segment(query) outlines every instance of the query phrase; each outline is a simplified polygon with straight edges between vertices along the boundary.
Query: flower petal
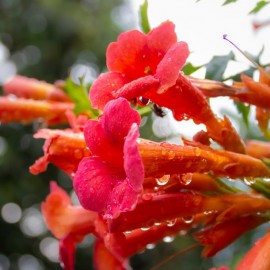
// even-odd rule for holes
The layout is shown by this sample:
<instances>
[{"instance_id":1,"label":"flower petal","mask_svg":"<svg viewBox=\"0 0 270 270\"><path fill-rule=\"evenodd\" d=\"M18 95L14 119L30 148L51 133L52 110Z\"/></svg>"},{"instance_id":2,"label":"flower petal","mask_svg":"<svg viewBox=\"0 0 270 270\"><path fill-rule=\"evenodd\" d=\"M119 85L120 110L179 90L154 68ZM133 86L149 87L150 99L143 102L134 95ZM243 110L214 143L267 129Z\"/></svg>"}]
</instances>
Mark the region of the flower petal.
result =
<instances>
[{"instance_id":1,"label":"flower petal","mask_svg":"<svg viewBox=\"0 0 270 270\"><path fill-rule=\"evenodd\" d=\"M128 135L126 138L124 146L124 166L128 181L132 188L137 192L141 192L142 188L142 184L144 179L144 169L141 157L139 153L136 139L137 140L139 136L138 126L134 123L131 127Z\"/></svg>"},{"instance_id":2,"label":"flower petal","mask_svg":"<svg viewBox=\"0 0 270 270\"><path fill-rule=\"evenodd\" d=\"M147 38L147 44L148 46L151 51L159 52L161 58L163 57L168 50L173 44L177 42L177 37L175 31L175 24L169 21L166 21L159 25L158 27L154 28L148 33Z\"/></svg>"},{"instance_id":3,"label":"flower petal","mask_svg":"<svg viewBox=\"0 0 270 270\"><path fill-rule=\"evenodd\" d=\"M172 46L168 51L157 67L157 69L156 73L154 77L159 79L160 83L160 86L158 90L158 94L163 92L167 89L173 86L176 82L179 75L179 72L185 63L187 58L189 54L189 51L187 43L183 42L179 42Z\"/></svg>"},{"instance_id":4,"label":"flower petal","mask_svg":"<svg viewBox=\"0 0 270 270\"><path fill-rule=\"evenodd\" d=\"M132 81L126 84L115 92L115 98L120 97L126 98L127 100L131 100L138 97L143 96L146 92L151 91L157 92L156 91L159 85L159 80L155 78L151 75L143 77Z\"/></svg>"},{"instance_id":5,"label":"flower petal","mask_svg":"<svg viewBox=\"0 0 270 270\"><path fill-rule=\"evenodd\" d=\"M148 49L146 45L147 41L146 35L136 30L133 30L120 34L116 42L111 43L108 47L106 55L107 59L107 65L109 69L114 72L118 72L125 75L128 80L132 80L145 75L145 68L149 59L146 59L148 54Z\"/></svg>"},{"instance_id":6,"label":"flower petal","mask_svg":"<svg viewBox=\"0 0 270 270\"><path fill-rule=\"evenodd\" d=\"M107 103L115 98L113 94L116 90L120 88L127 82L125 78L120 73L114 72L108 72L106 73L102 73L94 82L90 90L89 97L91 101L91 103L93 107L94 108L102 110Z\"/></svg>"},{"instance_id":7,"label":"flower petal","mask_svg":"<svg viewBox=\"0 0 270 270\"><path fill-rule=\"evenodd\" d=\"M103 162L98 158L92 157L94 158L84 158L80 163L76 174L73 182L75 191L77 195L82 206L87 209L98 212L102 212L106 211L110 195L116 183L117 179L116 177L104 162Z\"/></svg>"},{"instance_id":8,"label":"flower petal","mask_svg":"<svg viewBox=\"0 0 270 270\"><path fill-rule=\"evenodd\" d=\"M122 142L124 141L124 139L128 134L132 124L137 123L135 124L140 125L141 119L139 113L131 108L128 101L123 98L118 98L118 99L110 102L105 106L103 117L100 118L100 123L101 121L107 134L114 140Z\"/></svg>"}]
</instances>

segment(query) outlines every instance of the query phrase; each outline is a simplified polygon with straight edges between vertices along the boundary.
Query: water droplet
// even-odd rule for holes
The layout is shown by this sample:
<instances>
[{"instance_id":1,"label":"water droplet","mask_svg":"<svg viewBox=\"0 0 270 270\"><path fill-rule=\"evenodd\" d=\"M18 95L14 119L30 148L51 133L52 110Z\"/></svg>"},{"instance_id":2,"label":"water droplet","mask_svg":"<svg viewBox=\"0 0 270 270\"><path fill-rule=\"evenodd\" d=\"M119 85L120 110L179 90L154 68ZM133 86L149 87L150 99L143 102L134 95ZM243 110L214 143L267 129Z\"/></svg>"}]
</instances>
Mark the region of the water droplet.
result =
<instances>
[{"instance_id":1,"label":"water droplet","mask_svg":"<svg viewBox=\"0 0 270 270\"><path fill-rule=\"evenodd\" d=\"M174 237L172 236L167 236L163 238L163 242L168 243L170 243L174 241Z\"/></svg>"},{"instance_id":2,"label":"water droplet","mask_svg":"<svg viewBox=\"0 0 270 270\"><path fill-rule=\"evenodd\" d=\"M163 223L160 222L155 222L154 225L159 226Z\"/></svg>"},{"instance_id":3,"label":"water droplet","mask_svg":"<svg viewBox=\"0 0 270 270\"><path fill-rule=\"evenodd\" d=\"M150 249L148 250L153 249L155 248L155 244L149 243L151 244L147 244L146 247L146 249Z\"/></svg>"},{"instance_id":4,"label":"water droplet","mask_svg":"<svg viewBox=\"0 0 270 270\"><path fill-rule=\"evenodd\" d=\"M150 103L150 99L140 96L137 100L137 103L141 106L145 106L149 104Z\"/></svg>"},{"instance_id":5,"label":"water droplet","mask_svg":"<svg viewBox=\"0 0 270 270\"><path fill-rule=\"evenodd\" d=\"M250 186L255 183L255 179L252 177L246 177L243 179L245 184L249 186Z\"/></svg>"},{"instance_id":6,"label":"water droplet","mask_svg":"<svg viewBox=\"0 0 270 270\"><path fill-rule=\"evenodd\" d=\"M160 178L156 178L156 183L161 186L165 185L169 182L170 178L170 175L164 175Z\"/></svg>"},{"instance_id":7,"label":"water droplet","mask_svg":"<svg viewBox=\"0 0 270 270\"><path fill-rule=\"evenodd\" d=\"M202 169L206 168L207 164L207 160L206 159L202 159L199 164L200 169Z\"/></svg>"},{"instance_id":8,"label":"water droplet","mask_svg":"<svg viewBox=\"0 0 270 270\"><path fill-rule=\"evenodd\" d=\"M213 211L204 211L203 214L205 215L209 215L213 213Z\"/></svg>"},{"instance_id":9,"label":"water droplet","mask_svg":"<svg viewBox=\"0 0 270 270\"><path fill-rule=\"evenodd\" d=\"M141 227L141 230L143 231L147 231L151 228L149 227Z\"/></svg>"},{"instance_id":10,"label":"water droplet","mask_svg":"<svg viewBox=\"0 0 270 270\"><path fill-rule=\"evenodd\" d=\"M174 226L177 220L178 219L174 219L170 220L167 220L166 223L168 227L170 227Z\"/></svg>"},{"instance_id":11,"label":"water droplet","mask_svg":"<svg viewBox=\"0 0 270 270\"><path fill-rule=\"evenodd\" d=\"M194 218L195 217L191 215L189 216L183 216L182 219L184 223L189 224L193 222Z\"/></svg>"},{"instance_id":12,"label":"water droplet","mask_svg":"<svg viewBox=\"0 0 270 270\"><path fill-rule=\"evenodd\" d=\"M142 195L142 199L145 201L149 201L153 199L153 195L148 193L149 194L144 194Z\"/></svg>"},{"instance_id":13,"label":"water droplet","mask_svg":"<svg viewBox=\"0 0 270 270\"><path fill-rule=\"evenodd\" d=\"M162 155L165 156L167 152L164 148L161 152Z\"/></svg>"},{"instance_id":14,"label":"water droplet","mask_svg":"<svg viewBox=\"0 0 270 270\"><path fill-rule=\"evenodd\" d=\"M192 181L192 173L187 173L185 174L180 176L179 179L180 184L187 185L189 185Z\"/></svg>"},{"instance_id":15,"label":"water droplet","mask_svg":"<svg viewBox=\"0 0 270 270\"><path fill-rule=\"evenodd\" d=\"M133 231L126 231L123 233L128 234L129 234Z\"/></svg>"},{"instance_id":16,"label":"water droplet","mask_svg":"<svg viewBox=\"0 0 270 270\"><path fill-rule=\"evenodd\" d=\"M175 156L175 152L171 150L168 152L168 159L170 160L174 158Z\"/></svg>"}]
</instances>

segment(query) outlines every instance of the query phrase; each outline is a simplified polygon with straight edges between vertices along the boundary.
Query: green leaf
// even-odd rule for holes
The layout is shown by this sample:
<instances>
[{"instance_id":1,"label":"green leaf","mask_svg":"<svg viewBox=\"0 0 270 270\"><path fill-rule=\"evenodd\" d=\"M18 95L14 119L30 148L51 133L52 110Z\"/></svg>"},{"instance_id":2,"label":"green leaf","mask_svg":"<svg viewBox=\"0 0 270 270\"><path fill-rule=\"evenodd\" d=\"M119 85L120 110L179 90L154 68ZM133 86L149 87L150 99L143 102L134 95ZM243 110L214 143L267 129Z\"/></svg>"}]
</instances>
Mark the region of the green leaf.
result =
<instances>
[{"instance_id":1,"label":"green leaf","mask_svg":"<svg viewBox=\"0 0 270 270\"><path fill-rule=\"evenodd\" d=\"M235 104L238 111L242 116L243 121L245 124L247 128L249 125L248 117L249 115L250 109L250 105L246 105L240 102L235 101L234 104Z\"/></svg>"},{"instance_id":2,"label":"green leaf","mask_svg":"<svg viewBox=\"0 0 270 270\"><path fill-rule=\"evenodd\" d=\"M75 104L74 111L75 114L79 114L83 112L88 114L91 115L96 115L96 111L92 109L88 95L88 91L86 90L90 88L90 85L83 85L81 80L80 79L80 84L76 84L71 78L67 78L64 88L64 89L67 94Z\"/></svg>"},{"instance_id":3,"label":"green leaf","mask_svg":"<svg viewBox=\"0 0 270 270\"><path fill-rule=\"evenodd\" d=\"M143 4L140 7L140 11L139 13L140 17L140 21L141 27L144 33L148 33L151 30L148 18L148 2L149 1L145 0Z\"/></svg>"},{"instance_id":4,"label":"green leaf","mask_svg":"<svg viewBox=\"0 0 270 270\"><path fill-rule=\"evenodd\" d=\"M182 68L182 72L183 71L185 75L189 75L193 73L203 67L205 65L197 66L193 66L193 64L192 63L188 63Z\"/></svg>"},{"instance_id":5,"label":"green leaf","mask_svg":"<svg viewBox=\"0 0 270 270\"><path fill-rule=\"evenodd\" d=\"M257 13L267 5L270 4L270 2L268 1L260 1L258 2L257 2L255 7L248 13L251 14L255 14Z\"/></svg>"},{"instance_id":6,"label":"green leaf","mask_svg":"<svg viewBox=\"0 0 270 270\"><path fill-rule=\"evenodd\" d=\"M237 2L237 0L227 0L222 4L225 5L232 3Z\"/></svg>"},{"instance_id":7,"label":"green leaf","mask_svg":"<svg viewBox=\"0 0 270 270\"><path fill-rule=\"evenodd\" d=\"M219 56L214 56L211 60L206 66L206 79L216 80L217 81L222 81L223 79L223 75L225 71L230 60L234 60L234 54L235 53L231 52L227 55Z\"/></svg>"}]
</instances>

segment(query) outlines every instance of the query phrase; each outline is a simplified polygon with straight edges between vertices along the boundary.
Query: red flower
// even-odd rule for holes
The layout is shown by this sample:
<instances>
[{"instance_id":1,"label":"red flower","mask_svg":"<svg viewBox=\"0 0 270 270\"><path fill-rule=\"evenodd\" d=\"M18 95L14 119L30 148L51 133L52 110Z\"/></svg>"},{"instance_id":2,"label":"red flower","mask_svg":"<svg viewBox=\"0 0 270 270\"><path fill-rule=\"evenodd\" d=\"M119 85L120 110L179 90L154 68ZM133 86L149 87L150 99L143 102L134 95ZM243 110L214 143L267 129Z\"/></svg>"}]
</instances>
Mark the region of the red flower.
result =
<instances>
[{"instance_id":1,"label":"red flower","mask_svg":"<svg viewBox=\"0 0 270 270\"><path fill-rule=\"evenodd\" d=\"M170 87L174 85L179 75L179 71L184 64L189 53L186 42L177 42L177 37L174 31L174 23L167 21L151 31L146 35L136 30L131 31L121 34L116 42L111 43L107 50L107 65L110 72L101 75L94 83L91 89L90 98L94 107L102 109L109 100L122 96L128 99L136 98L150 90L162 92ZM125 92L125 87L128 90Z\"/></svg>"},{"instance_id":2,"label":"red flower","mask_svg":"<svg viewBox=\"0 0 270 270\"><path fill-rule=\"evenodd\" d=\"M85 140L93 156L84 158L80 163L74 179L74 187L82 206L87 209L99 212L103 212L108 217L113 217L124 211L128 211L133 209L142 190L142 185L144 177L144 170L140 155L138 150L136 141L139 135L138 126L140 123L140 117L138 113L130 108L128 102L124 99L120 98L107 104L104 109L104 114L100 117L98 121L90 120L87 123L84 130Z\"/></svg>"},{"instance_id":3,"label":"red flower","mask_svg":"<svg viewBox=\"0 0 270 270\"><path fill-rule=\"evenodd\" d=\"M195 237L201 244L205 246L202 255L205 257L211 257L224 248L230 244L242 235L248 231L251 230L267 221L264 217L253 215L255 216L244 216L224 222L216 224L200 231L195 233ZM246 267L242 269L247 269Z\"/></svg>"},{"instance_id":4,"label":"red flower","mask_svg":"<svg viewBox=\"0 0 270 270\"><path fill-rule=\"evenodd\" d=\"M256 242L254 246L247 254L240 263L237 267L236 270L254 270L252 269L261 270L269 270L270 268L270 262L269 258L270 254L270 233L268 232L265 236Z\"/></svg>"},{"instance_id":5,"label":"red flower","mask_svg":"<svg viewBox=\"0 0 270 270\"><path fill-rule=\"evenodd\" d=\"M11 94L22 98L40 100L45 100L65 102L71 102L70 98L67 95L63 90L56 86L43 81L40 81L36 79L25 77L20 75L16 75L9 81L3 85L3 91L5 95Z\"/></svg>"},{"instance_id":6,"label":"red flower","mask_svg":"<svg viewBox=\"0 0 270 270\"><path fill-rule=\"evenodd\" d=\"M90 151L86 147L86 146L82 132L75 132L71 129L62 130L56 129L41 129L33 136L36 138L45 138L46 140L43 146L44 156L40 157L30 168L30 172L33 174L37 174L42 172L46 170L47 166L50 162L58 167L71 176L77 171L78 165L82 158L91 155Z\"/></svg>"},{"instance_id":7,"label":"red flower","mask_svg":"<svg viewBox=\"0 0 270 270\"><path fill-rule=\"evenodd\" d=\"M211 138L221 144L225 149L237 152L244 153L245 151L243 143L227 119L221 120L214 115L205 97L191 82L191 81L179 72L186 60L189 54L188 45L184 42L177 42L177 38L174 30L174 24L168 21L151 31L146 35L136 30L127 32L120 35L117 41L110 44L107 50L107 65L110 71L101 75L93 84L90 93L90 97L93 107L102 109L108 101L122 96L130 101L142 96L160 106L171 109L176 120L183 120L186 116L190 117L197 123L204 123L206 126Z\"/></svg>"},{"instance_id":8,"label":"red flower","mask_svg":"<svg viewBox=\"0 0 270 270\"><path fill-rule=\"evenodd\" d=\"M0 122L6 123L13 122L20 122L25 124L30 122L34 120L43 119L43 121L50 125L53 125L67 123L68 121L66 114L67 111L74 109L74 103L40 100L36 100L28 99L13 97L5 96L7 97L0 97Z\"/></svg>"},{"instance_id":9,"label":"red flower","mask_svg":"<svg viewBox=\"0 0 270 270\"><path fill-rule=\"evenodd\" d=\"M41 207L43 216L44 216L47 225L55 237L60 240L59 251L60 258L64 265L66 270L72 270L74 267L74 260L75 244L82 241L85 235L96 232L95 231L94 221L97 219L97 213L92 212L84 209L80 206L73 206L69 197L64 190L57 186L56 182L51 182L51 193L47 196L46 201L42 203Z\"/></svg>"}]
</instances>

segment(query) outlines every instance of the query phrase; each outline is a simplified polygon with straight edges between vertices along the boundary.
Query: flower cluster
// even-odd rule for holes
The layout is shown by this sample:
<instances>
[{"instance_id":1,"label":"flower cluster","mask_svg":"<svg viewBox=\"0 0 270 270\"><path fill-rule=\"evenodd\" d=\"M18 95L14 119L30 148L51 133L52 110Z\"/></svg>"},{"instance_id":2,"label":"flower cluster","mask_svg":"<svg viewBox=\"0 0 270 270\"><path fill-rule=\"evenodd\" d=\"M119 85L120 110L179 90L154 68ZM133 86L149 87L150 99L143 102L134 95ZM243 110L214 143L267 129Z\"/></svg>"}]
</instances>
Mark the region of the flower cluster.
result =
<instances>
[{"instance_id":1,"label":"flower cluster","mask_svg":"<svg viewBox=\"0 0 270 270\"><path fill-rule=\"evenodd\" d=\"M45 139L44 156L38 159L30 168L31 173L36 174L45 171L48 164L52 163L69 175L80 203L79 207L73 205L67 193L53 181L51 185L51 192L41 206L46 223L54 236L60 240L59 250L60 258L66 270L74 270L74 256L76 244L89 234L93 234L96 238L94 246L94 262L96 269L128 269L130 257L145 249L147 245L159 242L166 236L178 236L180 231L191 232L198 244L204 246L202 255L210 258L249 230L269 221L270 201L270 187L265 179L270 177L270 170L263 160L270 157L270 143L252 140L244 142L227 117L219 118L214 114L206 98L225 95L239 101L255 105L260 128L267 134L270 115L270 80L262 75L259 83L243 74L242 82L230 87L219 82L189 78L180 71L184 65L189 54L188 45L182 41L178 42L173 22L166 21L146 34L136 30L121 34L116 42L111 43L107 50L107 66L109 71L100 75L91 87L89 97L93 108L101 111L98 119L88 119L89 115L74 116L71 111L75 106L59 84L53 85L16 75L12 80L4 85L4 97L0 98L0 122L19 121L23 123L42 118L47 124L71 123L71 127L67 129L41 129L33 136ZM150 103L170 110L177 121L191 118L196 124L205 124L206 130L195 134L192 141L183 138L183 145L164 142L156 142L140 137L141 116L135 105L140 104L146 106ZM269 253L270 238L268 233L246 256L237 267L238 270L255 269L267 270L270 266ZM226 178L235 182L241 180L248 185L248 192L226 184ZM213 148L212 140L220 146Z\"/></svg>"}]
</instances>

